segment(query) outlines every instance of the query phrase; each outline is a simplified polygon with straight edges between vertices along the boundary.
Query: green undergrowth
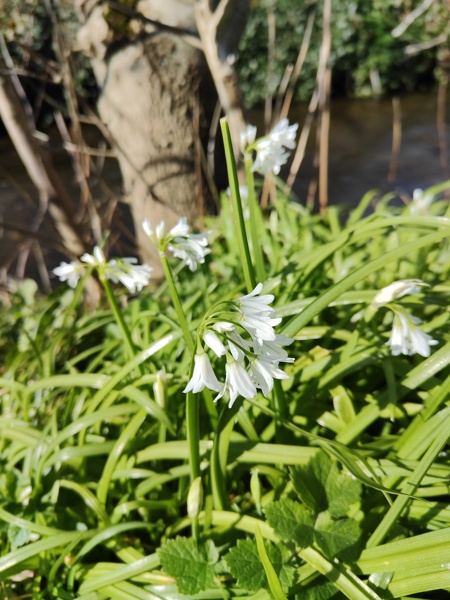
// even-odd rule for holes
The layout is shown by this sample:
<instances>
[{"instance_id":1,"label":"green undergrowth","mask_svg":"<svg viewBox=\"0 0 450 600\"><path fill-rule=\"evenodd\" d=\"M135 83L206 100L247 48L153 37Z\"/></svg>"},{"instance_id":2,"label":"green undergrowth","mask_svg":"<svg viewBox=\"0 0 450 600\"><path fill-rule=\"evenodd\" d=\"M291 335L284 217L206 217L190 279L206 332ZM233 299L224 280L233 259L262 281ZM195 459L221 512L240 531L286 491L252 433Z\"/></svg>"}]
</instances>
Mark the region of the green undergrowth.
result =
<instances>
[{"instance_id":1,"label":"green undergrowth","mask_svg":"<svg viewBox=\"0 0 450 600\"><path fill-rule=\"evenodd\" d=\"M115 290L137 354L131 359L120 329L105 299L95 312L83 310L79 291L61 285L48 297L41 299L32 281L22 283L1 310L0 523L0 598L111 600L201 599L282 600L441 598L450 587L450 470L447 441L450 434L449 234L448 203L439 196L446 184L426 192L437 196L426 214L414 215L409 207L394 206L389 196L376 201L370 193L345 218L335 206L318 216L279 194L264 215L254 210L246 221L252 258L259 254L265 293L274 293L276 313L284 319L276 331L295 338L288 352L296 360L284 368L291 378L276 382L273 398L238 399L231 410L223 398L215 404L210 392L200 395L200 469L204 495L198 494L195 533L186 507L191 478L184 395L192 361L166 283L151 285L132 299ZM195 273L173 266L178 293L192 332L213 303L245 294L243 265L229 199L224 197L222 215L209 221L211 255ZM419 293L401 298L398 303L423 322L421 328L437 341L429 356L392 356L388 345L393 313L384 307L370 313L369 306L377 291L393 281L418 278L427 284ZM223 366L213 364L221 381Z\"/></svg>"}]
</instances>

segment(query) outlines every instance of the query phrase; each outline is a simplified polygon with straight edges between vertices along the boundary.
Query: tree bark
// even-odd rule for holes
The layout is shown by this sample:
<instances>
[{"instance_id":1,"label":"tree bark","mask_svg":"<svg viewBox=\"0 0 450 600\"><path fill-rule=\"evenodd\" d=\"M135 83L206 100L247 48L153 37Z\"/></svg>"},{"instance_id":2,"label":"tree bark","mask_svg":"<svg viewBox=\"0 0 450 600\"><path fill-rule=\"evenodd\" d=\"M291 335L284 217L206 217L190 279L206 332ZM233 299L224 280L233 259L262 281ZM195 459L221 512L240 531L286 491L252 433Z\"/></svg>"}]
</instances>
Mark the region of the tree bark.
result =
<instances>
[{"instance_id":1,"label":"tree bark","mask_svg":"<svg viewBox=\"0 0 450 600\"><path fill-rule=\"evenodd\" d=\"M195 0L140 0L132 9L111 0L101 3L94 0L80 0L79 9L84 22L78 34L79 48L90 56L101 92L98 104L99 115L109 130L118 156L126 199L130 206L137 240L143 259L157 267L159 263L156 251L142 231L142 220L147 219L156 224L163 219L169 227L183 215L192 221L213 207L200 167L204 162L198 138L207 139L211 116L217 101L217 93L210 81L209 64L224 111L229 113L234 139L238 138L244 122L235 79L229 77L233 70L231 57L246 21L241 8L249 5L248 0L239 2L231 1L211 2L207 14L204 7L196 22ZM111 24L111 9L129 18L120 33ZM220 9L220 16L208 28L208 17L214 14L214 8ZM232 23L230 5L235 5L238 23Z\"/></svg>"}]
</instances>

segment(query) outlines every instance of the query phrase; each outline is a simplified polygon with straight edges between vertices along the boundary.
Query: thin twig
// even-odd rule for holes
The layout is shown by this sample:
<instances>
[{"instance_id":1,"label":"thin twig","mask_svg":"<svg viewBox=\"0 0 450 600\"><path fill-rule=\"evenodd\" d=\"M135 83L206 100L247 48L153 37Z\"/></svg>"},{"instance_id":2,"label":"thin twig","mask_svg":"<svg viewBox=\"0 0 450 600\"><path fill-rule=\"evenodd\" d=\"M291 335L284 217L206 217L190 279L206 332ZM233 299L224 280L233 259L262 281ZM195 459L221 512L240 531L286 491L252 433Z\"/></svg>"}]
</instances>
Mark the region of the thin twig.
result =
<instances>
[{"instance_id":1,"label":"thin twig","mask_svg":"<svg viewBox=\"0 0 450 600\"><path fill-rule=\"evenodd\" d=\"M331 48L331 0L324 0L323 9L323 33L319 59L318 78L319 100L319 111L318 128L319 140L319 203L321 210L325 209L328 203L328 163L329 141L330 113L330 106L331 70L329 65L329 61Z\"/></svg>"},{"instance_id":2,"label":"thin twig","mask_svg":"<svg viewBox=\"0 0 450 600\"><path fill-rule=\"evenodd\" d=\"M276 38L276 20L272 5L271 3L267 17L268 31L268 45L267 68L267 92L265 102L264 118L265 130L267 132L271 129L272 115L272 106L273 98L271 90L274 73L275 44Z\"/></svg>"},{"instance_id":3,"label":"thin twig","mask_svg":"<svg viewBox=\"0 0 450 600\"><path fill-rule=\"evenodd\" d=\"M392 139L391 156L388 173L387 180L390 184L394 183L397 175L401 144L402 128L402 124L401 105L399 97L392 97L393 121L393 128Z\"/></svg>"},{"instance_id":4,"label":"thin twig","mask_svg":"<svg viewBox=\"0 0 450 600\"><path fill-rule=\"evenodd\" d=\"M305 118L297 146L291 166L284 191L285 195L288 195L291 191L297 176L305 155L306 147L312 124L318 105L318 99L319 97L318 88L316 87L310 101L307 114Z\"/></svg>"},{"instance_id":5,"label":"thin twig","mask_svg":"<svg viewBox=\"0 0 450 600\"><path fill-rule=\"evenodd\" d=\"M430 8L434 0L423 0L423 2L408 14L404 19L390 34L394 37L398 37L402 35L411 24L429 8Z\"/></svg>"},{"instance_id":6,"label":"thin twig","mask_svg":"<svg viewBox=\"0 0 450 600\"><path fill-rule=\"evenodd\" d=\"M450 178L449 159L449 150L447 137L446 114L446 103L448 84L448 80L441 80L438 87L436 117L436 123L439 146L439 150L440 162L445 178Z\"/></svg>"},{"instance_id":7,"label":"thin twig","mask_svg":"<svg viewBox=\"0 0 450 600\"><path fill-rule=\"evenodd\" d=\"M309 15L302 41L293 71L289 86L280 112L280 119L287 118L291 104L296 86L298 82L309 47L316 13L316 9L314 8Z\"/></svg>"}]
</instances>

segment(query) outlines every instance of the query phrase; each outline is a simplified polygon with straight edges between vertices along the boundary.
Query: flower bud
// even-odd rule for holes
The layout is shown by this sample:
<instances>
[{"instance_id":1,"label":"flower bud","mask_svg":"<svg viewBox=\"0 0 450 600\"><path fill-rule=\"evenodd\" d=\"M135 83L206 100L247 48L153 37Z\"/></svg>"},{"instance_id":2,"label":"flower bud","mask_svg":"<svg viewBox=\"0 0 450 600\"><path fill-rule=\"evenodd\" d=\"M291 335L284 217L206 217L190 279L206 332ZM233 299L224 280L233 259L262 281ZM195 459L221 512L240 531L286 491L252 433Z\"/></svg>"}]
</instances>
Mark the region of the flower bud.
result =
<instances>
[{"instance_id":1,"label":"flower bud","mask_svg":"<svg viewBox=\"0 0 450 600\"><path fill-rule=\"evenodd\" d=\"M251 493L255 502L255 505L258 513L261 514L261 486L258 469L252 471L250 482L250 487Z\"/></svg>"},{"instance_id":2,"label":"flower bud","mask_svg":"<svg viewBox=\"0 0 450 600\"><path fill-rule=\"evenodd\" d=\"M203 488L202 481L201 477L197 477L192 483L189 490L187 500L187 511L189 518L193 520L197 518L202 508L203 502Z\"/></svg>"},{"instance_id":3,"label":"flower bud","mask_svg":"<svg viewBox=\"0 0 450 600\"><path fill-rule=\"evenodd\" d=\"M160 370L156 375L156 379L153 385L153 389L155 396L156 403L163 409L166 409L167 400L166 375L164 371Z\"/></svg>"}]
</instances>

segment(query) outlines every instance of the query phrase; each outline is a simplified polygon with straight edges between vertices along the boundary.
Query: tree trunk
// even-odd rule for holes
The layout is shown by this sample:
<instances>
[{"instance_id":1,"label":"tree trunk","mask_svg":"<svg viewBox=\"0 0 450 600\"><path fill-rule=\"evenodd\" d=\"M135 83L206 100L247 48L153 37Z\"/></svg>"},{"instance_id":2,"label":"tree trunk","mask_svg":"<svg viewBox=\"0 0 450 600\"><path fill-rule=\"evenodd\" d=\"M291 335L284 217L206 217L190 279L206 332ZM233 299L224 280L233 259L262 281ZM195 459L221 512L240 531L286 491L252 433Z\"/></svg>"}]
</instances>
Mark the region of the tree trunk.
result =
<instances>
[{"instance_id":1,"label":"tree trunk","mask_svg":"<svg viewBox=\"0 0 450 600\"><path fill-rule=\"evenodd\" d=\"M140 0L134 10L116 2L99 3L94 0L81 0L80 7L86 21L78 34L79 48L90 55L101 91L98 106L99 114L109 131L118 156L126 199L130 206L137 240L143 259L158 267L159 262L154 248L142 231L142 220L149 219L154 225L164 220L169 227L184 215L191 221L212 209L211 196L202 174L203 157L199 138L206 140L217 97L208 68L212 61L216 68L225 62L228 79L232 68L229 58L239 39L246 16L236 8L237 25L230 20L230 10L222 10L232 4L238 5L235 0L210 3L221 8L221 17L226 14L226 28L223 17L218 19L207 32L208 52L201 51L205 35L199 38L193 0ZM227 84L219 88L222 106L232 111L232 122L236 137L244 126L243 114L237 99L237 88L233 79L233 101L226 100ZM128 18L121 21L121 31L117 29L117 15ZM248 0L242 0L239 6L248 8ZM202 32L207 30L203 17ZM213 77L217 88L217 76L216 72ZM113 8L116 21L111 20Z\"/></svg>"},{"instance_id":2,"label":"tree trunk","mask_svg":"<svg viewBox=\"0 0 450 600\"><path fill-rule=\"evenodd\" d=\"M164 33L127 46L112 56L108 63L108 73L98 105L100 116L108 128L116 145L127 200L131 206L136 238L145 260L154 262L155 252L153 246L149 245L141 226L143 220L148 219L155 224L163 220L169 225L173 225L181 215L188 217L191 221L201 213L201 178L195 166L200 164L200 156L196 155L195 135L201 133L195 131L195 115L199 113L199 90L203 67L200 53L173 34Z\"/></svg>"}]
</instances>

